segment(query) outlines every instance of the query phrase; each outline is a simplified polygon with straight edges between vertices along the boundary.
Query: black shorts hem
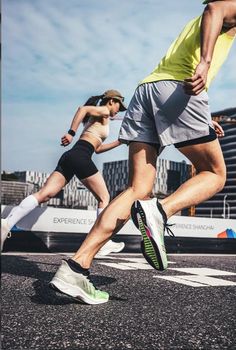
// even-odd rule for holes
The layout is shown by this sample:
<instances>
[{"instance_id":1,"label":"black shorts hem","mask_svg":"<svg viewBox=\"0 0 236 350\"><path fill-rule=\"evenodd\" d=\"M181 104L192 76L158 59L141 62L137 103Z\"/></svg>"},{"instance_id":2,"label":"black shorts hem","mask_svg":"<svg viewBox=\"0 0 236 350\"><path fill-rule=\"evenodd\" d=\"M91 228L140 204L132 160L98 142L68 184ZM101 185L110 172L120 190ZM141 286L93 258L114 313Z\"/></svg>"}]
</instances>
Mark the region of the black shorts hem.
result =
<instances>
[{"instance_id":1,"label":"black shorts hem","mask_svg":"<svg viewBox=\"0 0 236 350\"><path fill-rule=\"evenodd\" d=\"M173 145L177 148L180 148L191 145L201 144L209 142L214 141L217 137L215 130L213 128L209 127L209 135L194 139L181 142L177 143L176 143Z\"/></svg>"}]
</instances>

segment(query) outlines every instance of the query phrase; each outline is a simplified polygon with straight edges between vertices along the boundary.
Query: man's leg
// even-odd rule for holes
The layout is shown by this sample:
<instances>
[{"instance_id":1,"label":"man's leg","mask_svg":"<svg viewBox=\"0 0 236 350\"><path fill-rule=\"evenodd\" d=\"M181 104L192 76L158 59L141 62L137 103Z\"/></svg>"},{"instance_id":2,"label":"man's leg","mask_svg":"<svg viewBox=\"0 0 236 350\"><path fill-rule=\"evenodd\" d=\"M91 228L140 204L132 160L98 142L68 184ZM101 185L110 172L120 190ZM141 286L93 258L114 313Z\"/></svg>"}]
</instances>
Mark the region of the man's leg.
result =
<instances>
[{"instance_id":1,"label":"man's leg","mask_svg":"<svg viewBox=\"0 0 236 350\"><path fill-rule=\"evenodd\" d=\"M143 237L141 246L142 252L145 258L151 266L158 270L165 270L168 265L168 261L165 248L164 239L164 232L167 227L167 219L174 214L182 209L199 203L211 197L223 188L226 176L225 164L218 139L211 142L183 147L179 150L193 163L197 171L197 175L184 183L171 195L160 201L155 198L147 201L137 200L133 204L131 212L134 223L139 229Z\"/></svg>"},{"instance_id":2,"label":"man's leg","mask_svg":"<svg viewBox=\"0 0 236 350\"><path fill-rule=\"evenodd\" d=\"M221 191L224 186L226 178L226 169L224 159L218 139L211 142L200 144L187 146L179 148L180 152L186 156L192 163L196 169L197 175L193 177L180 186L175 192L161 201L162 206L168 218L183 209L200 203L215 195L217 192Z\"/></svg>"},{"instance_id":3,"label":"man's leg","mask_svg":"<svg viewBox=\"0 0 236 350\"><path fill-rule=\"evenodd\" d=\"M128 188L113 200L104 210L97 220L81 246L72 259L79 263L83 268L89 268L95 255L105 242L109 240L113 233L118 232L130 216L130 210L134 201L139 198L144 198L151 193L156 173L157 148L146 143L132 142L129 147L129 184Z\"/></svg>"},{"instance_id":4,"label":"man's leg","mask_svg":"<svg viewBox=\"0 0 236 350\"><path fill-rule=\"evenodd\" d=\"M144 198L151 192L155 178L157 151L155 147L147 144L134 142L130 146L130 183L128 189L112 201L101 214L80 248L72 259L63 260L59 268L50 283L51 287L63 293L81 300L88 304L98 304L107 302L109 298L108 293L99 290L95 288L89 279L89 268L95 255L103 245L110 239L111 235L121 228L128 218L130 214L130 209L133 202L138 198Z\"/></svg>"}]
</instances>

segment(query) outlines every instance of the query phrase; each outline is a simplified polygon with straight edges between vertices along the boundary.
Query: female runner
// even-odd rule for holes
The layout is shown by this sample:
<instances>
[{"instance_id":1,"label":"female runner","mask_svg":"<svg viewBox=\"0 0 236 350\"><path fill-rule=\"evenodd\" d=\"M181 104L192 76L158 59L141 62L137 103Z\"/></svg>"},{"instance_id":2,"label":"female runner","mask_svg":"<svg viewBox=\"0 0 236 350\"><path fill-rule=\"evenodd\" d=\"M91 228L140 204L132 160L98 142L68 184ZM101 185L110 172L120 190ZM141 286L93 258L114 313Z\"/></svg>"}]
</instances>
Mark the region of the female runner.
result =
<instances>
[{"instance_id":1,"label":"female runner","mask_svg":"<svg viewBox=\"0 0 236 350\"><path fill-rule=\"evenodd\" d=\"M72 148L61 156L55 170L51 174L42 188L37 192L26 197L18 206L14 207L7 217L1 221L1 250L8 234L14 225L41 203L46 202L56 195L71 180L74 175L81 181L88 190L92 192L98 202L97 215L108 205L110 197L104 179L91 159L94 152L99 153L107 151L121 145L118 140L108 144L103 144L109 133L109 126L110 118L114 118L118 112L126 110L124 103L124 98L119 91L113 90L109 90L101 95L90 97L84 106L78 108L73 119L69 130L61 139L61 146L68 146L72 141L81 122L83 123L84 127L79 139ZM102 248L99 253L102 255L106 255L112 252L119 252L125 247L123 242L117 243L110 240Z\"/></svg>"}]
</instances>

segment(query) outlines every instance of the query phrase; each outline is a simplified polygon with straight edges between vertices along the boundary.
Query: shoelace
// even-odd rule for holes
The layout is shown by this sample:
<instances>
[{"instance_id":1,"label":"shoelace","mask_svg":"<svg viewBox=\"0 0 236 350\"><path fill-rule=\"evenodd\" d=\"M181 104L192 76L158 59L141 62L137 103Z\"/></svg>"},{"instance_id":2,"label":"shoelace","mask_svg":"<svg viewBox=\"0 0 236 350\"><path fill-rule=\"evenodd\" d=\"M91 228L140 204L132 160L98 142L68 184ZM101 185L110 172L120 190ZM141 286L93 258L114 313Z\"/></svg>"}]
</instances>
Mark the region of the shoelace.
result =
<instances>
[{"instance_id":1,"label":"shoelace","mask_svg":"<svg viewBox=\"0 0 236 350\"><path fill-rule=\"evenodd\" d=\"M174 233L173 232L170 228L170 226L174 226L176 224L171 224L165 223L164 225L164 229L167 233L169 236L175 237Z\"/></svg>"}]
</instances>

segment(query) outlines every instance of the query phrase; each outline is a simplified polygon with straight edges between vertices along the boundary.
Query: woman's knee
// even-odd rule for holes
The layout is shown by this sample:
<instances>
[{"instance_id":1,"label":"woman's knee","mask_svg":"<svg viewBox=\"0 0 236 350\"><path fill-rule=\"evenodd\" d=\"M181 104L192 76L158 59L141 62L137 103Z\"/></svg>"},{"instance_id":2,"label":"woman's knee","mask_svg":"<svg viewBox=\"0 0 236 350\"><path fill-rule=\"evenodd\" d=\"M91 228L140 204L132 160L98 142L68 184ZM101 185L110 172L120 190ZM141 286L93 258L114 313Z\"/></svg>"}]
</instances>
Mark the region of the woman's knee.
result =
<instances>
[{"instance_id":1,"label":"woman's knee","mask_svg":"<svg viewBox=\"0 0 236 350\"><path fill-rule=\"evenodd\" d=\"M109 193L105 193L107 194L104 194L100 196L99 195L98 202L98 207L100 208L104 208L108 205L110 201L110 197Z\"/></svg>"}]
</instances>

